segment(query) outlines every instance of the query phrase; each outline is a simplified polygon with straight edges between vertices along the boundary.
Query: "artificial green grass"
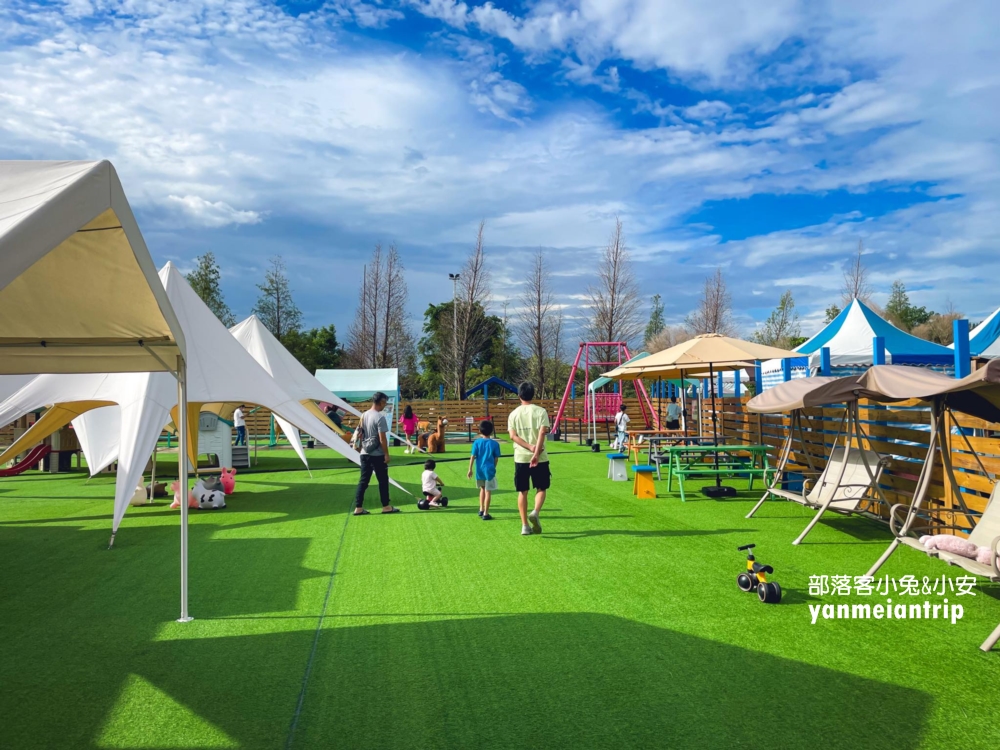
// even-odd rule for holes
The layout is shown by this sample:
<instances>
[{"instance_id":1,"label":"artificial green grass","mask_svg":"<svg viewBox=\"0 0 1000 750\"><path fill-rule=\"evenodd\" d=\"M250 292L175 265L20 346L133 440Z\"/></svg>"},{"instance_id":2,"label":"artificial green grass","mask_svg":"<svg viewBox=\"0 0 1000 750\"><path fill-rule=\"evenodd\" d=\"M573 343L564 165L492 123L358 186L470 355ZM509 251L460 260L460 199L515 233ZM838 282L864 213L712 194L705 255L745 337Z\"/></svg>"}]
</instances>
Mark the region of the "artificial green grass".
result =
<instances>
[{"instance_id":1,"label":"artificial green grass","mask_svg":"<svg viewBox=\"0 0 1000 750\"><path fill-rule=\"evenodd\" d=\"M264 470L242 474L226 511L191 513L191 623L178 625L178 514L163 503L129 510L112 552L107 550L113 477L25 475L0 482L0 718L0 747L295 747L812 747L995 747L1000 736L1000 651L984 654L976 647L1000 619L997 587L978 587L957 626L935 621L823 621L811 626L808 603L860 600L808 596L809 574L862 574L889 542L886 528L865 519L834 518L820 523L800 547L790 545L810 515L795 505L771 502L752 519L743 519L758 492L723 501L663 494L655 500L635 500L628 484L607 481L605 456L565 445L552 448L553 487L543 513L544 535L521 538L508 455L501 462L492 523L477 519L477 489L465 478L468 445L457 443L437 466L451 501L450 508L419 513L412 499L392 491L404 514L380 517L375 487L368 490L369 517L348 516L357 471L331 454L311 453L312 479L289 453L261 454ZM734 586L745 559L735 546L752 541L786 592L782 605L766 607ZM904 548L881 571L891 576L957 576L957 572ZM422 460L395 451L392 475L416 492Z\"/></svg>"}]
</instances>

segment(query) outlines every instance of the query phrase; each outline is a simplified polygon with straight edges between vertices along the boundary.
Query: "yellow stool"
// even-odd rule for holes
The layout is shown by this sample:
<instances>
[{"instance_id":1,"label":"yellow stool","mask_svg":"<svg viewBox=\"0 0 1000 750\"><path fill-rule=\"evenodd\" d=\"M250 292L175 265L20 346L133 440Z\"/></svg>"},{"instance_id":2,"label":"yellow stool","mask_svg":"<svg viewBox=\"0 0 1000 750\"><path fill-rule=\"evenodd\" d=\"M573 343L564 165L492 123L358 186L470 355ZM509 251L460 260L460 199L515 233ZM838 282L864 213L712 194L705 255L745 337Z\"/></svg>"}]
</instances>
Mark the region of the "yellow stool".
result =
<instances>
[{"instance_id":1,"label":"yellow stool","mask_svg":"<svg viewBox=\"0 0 1000 750\"><path fill-rule=\"evenodd\" d=\"M653 476L656 470L655 466L643 465L633 465L634 478L633 483L633 495L641 499L656 499L656 493Z\"/></svg>"}]
</instances>

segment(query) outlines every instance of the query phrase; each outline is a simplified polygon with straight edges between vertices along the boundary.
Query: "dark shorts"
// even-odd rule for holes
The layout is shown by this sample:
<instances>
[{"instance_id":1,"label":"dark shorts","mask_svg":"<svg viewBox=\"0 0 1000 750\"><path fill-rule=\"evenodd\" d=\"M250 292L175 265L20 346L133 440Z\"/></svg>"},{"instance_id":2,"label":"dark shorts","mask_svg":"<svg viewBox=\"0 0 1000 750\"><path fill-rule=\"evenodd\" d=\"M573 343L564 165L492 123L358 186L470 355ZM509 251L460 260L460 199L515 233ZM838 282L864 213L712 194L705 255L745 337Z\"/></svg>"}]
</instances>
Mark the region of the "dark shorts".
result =
<instances>
[{"instance_id":1,"label":"dark shorts","mask_svg":"<svg viewBox=\"0 0 1000 750\"><path fill-rule=\"evenodd\" d=\"M666 429L673 430L680 429L680 420L666 420Z\"/></svg>"},{"instance_id":2,"label":"dark shorts","mask_svg":"<svg viewBox=\"0 0 1000 750\"><path fill-rule=\"evenodd\" d=\"M528 463L515 463L514 486L516 492L527 492L531 486L536 490L546 490L550 487L551 477L549 462L542 462L533 467Z\"/></svg>"}]
</instances>

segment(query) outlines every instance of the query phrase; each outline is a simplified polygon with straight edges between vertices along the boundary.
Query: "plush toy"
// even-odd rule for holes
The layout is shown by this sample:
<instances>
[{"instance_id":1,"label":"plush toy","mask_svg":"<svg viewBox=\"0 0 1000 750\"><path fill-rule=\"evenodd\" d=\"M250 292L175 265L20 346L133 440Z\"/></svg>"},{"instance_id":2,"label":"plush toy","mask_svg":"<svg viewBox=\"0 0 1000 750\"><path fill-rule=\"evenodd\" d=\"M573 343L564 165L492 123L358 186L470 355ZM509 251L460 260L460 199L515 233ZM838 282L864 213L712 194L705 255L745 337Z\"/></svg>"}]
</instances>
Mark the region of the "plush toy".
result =
<instances>
[{"instance_id":1,"label":"plush toy","mask_svg":"<svg viewBox=\"0 0 1000 750\"><path fill-rule=\"evenodd\" d=\"M151 497L154 498L167 496L167 488L166 483L160 482L156 482L151 485L146 485L147 498Z\"/></svg>"},{"instance_id":2,"label":"plush toy","mask_svg":"<svg viewBox=\"0 0 1000 750\"><path fill-rule=\"evenodd\" d=\"M950 552L974 560L980 564L991 565L992 550L986 546L980 547L964 538L947 534L927 535L921 537L919 541L926 549L936 549Z\"/></svg>"},{"instance_id":3,"label":"plush toy","mask_svg":"<svg viewBox=\"0 0 1000 750\"><path fill-rule=\"evenodd\" d=\"M235 486L235 476L237 472L236 468L230 469L222 468L220 479L225 495L230 495L234 492Z\"/></svg>"}]
</instances>

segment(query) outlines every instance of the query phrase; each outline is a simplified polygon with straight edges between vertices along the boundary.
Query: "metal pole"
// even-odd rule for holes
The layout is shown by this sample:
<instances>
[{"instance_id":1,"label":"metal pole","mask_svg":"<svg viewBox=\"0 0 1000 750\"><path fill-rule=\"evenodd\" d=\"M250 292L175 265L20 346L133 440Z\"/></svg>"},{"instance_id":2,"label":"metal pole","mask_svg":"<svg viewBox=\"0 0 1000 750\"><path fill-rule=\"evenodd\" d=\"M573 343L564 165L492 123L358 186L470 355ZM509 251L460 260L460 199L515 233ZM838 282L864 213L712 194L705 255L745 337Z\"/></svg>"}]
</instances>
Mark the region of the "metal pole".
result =
<instances>
[{"instance_id":1,"label":"metal pole","mask_svg":"<svg viewBox=\"0 0 1000 750\"><path fill-rule=\"evenodd\" d=\"M178 456L181 521L181 608L179 622L190 622L193 618L189 615L188 606L188 456L189 435L188 431L186 365L183 357L179 356L177 367L178 395Z\"/></svg>"},{"instance_id":2,"label":"metal pole","mask_svg":"<svg viewBox=\"0 0 1000 750\"><path fill-rule=\"evenodd\" d=\"M459 382L460 382L459 373L460 364L458 353L458 315L457 292L457 284L461 274L449 274L453 284L453 354L455 361L455 379L456 397L461 400L461 394L458 394Z\"/></svg>"}]
</instances>

